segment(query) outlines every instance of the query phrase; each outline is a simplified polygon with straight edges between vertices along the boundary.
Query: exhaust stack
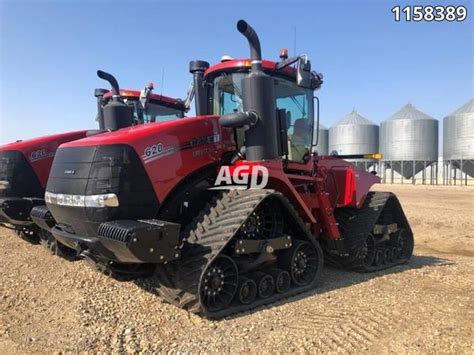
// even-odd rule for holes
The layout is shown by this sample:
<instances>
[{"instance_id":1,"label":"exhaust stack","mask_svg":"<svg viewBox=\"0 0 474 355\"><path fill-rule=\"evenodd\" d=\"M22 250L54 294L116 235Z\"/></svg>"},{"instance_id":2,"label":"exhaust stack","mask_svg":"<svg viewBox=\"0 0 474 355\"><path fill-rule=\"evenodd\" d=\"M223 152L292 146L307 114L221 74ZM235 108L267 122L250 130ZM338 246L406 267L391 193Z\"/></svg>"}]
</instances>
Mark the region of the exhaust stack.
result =
<instances>
[{"instance_id":1,"label":"exhaust stack","mask_svg":"<svg viewBox=\"0 0 474 355\"><path fill-rule=\"evenodd\" d=\"M118 83L114 76L100 70L97 73L98 77L109 82L112 88L112 99L107 104L103 106L102 111L103 129L113 131L123 128L131 126L133 122L133 115L132 108L125 104L121 98Z\"/></svg>"},{"instance_id":2,"label":"exhaust stack","mask_svg":"<svg viewBox=\"0 0 474 355\"><path fill-rule=\"evenodd\" d=\"M274 79L263 72L262 67L262 61L260 41L257 34L253 28L243 20L239 20L237 24L237 29L248 41L250 49L251 59L251 66L250 75L242 79L243 105L243 109L249 118L252 118L248 123L250 127L245 131L246 161L257 161L275 159L279 157L279 131L277 127L277 122L274 89ZM257 116L256 120L251 117Z\"/></svg>"}]
</instances>

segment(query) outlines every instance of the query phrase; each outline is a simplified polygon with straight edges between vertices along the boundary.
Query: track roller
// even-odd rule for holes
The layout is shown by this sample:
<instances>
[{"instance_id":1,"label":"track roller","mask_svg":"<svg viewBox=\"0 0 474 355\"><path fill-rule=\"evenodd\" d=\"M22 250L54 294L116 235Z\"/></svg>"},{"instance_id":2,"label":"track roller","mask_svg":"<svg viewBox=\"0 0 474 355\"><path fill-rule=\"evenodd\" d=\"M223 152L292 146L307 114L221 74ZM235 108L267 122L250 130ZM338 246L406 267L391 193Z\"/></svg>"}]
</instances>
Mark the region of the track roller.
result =
<instances>
[{"instance_id":1,"label":"track roller","mask_svg":"<svg viewBox=\"0 0 474 355\"><path fill-rule=\"evenodd\" d=\"M246 305L250 304L256 299L257 295L257 285L254 280L244 276L239 277L239 284L237 294L237 298L240 303Z\"/></svg>"},{"instance_id":2,"label":"track roller","mask_svg":"<svg viewBox=\"0 0 474 355\"><path fill-rule=\"evenodd\" d=\"M260 298L264 299L269 297L272 296L275 290L275 282L272 276L263 272L256 271L258 272L255 272L250 275L255 281L257 285L258 295Z\"/></svg>"},{"instance_id":3,"label":"track roller","mask_svg":"<svg viewBox=\"0 0 474 355\"><path fill-rule=\"evenodd\" d=\"M291 283L291 278L290 274L286 271L281 269L275 269L277 268L268 270L268 272L273 278L275 282L275 291L278 293L282 293L286 292L290 289Z\"/></svg>"}]
</instances>

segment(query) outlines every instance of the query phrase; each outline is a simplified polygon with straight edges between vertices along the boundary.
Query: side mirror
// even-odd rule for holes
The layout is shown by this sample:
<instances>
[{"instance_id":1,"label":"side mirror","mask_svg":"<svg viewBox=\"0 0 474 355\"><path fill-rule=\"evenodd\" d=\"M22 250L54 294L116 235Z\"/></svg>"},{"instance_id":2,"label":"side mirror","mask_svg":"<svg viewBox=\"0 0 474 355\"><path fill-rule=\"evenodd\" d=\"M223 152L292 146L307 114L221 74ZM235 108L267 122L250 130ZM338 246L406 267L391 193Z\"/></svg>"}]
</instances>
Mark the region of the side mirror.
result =
<instances>
[{"instance_id":1,"label":"side mirror","mask_svg":"<svg viewBox=\"0 0 474 355\"><path fill-rule=\"evenodd\" d=\"M315 96L313 97L314 107L314 115L313 120L314 124L313 131L317 134L313 135L312 146L313 147L317 146L319 141L319 98Z\"/></svg>"},{"instance_id":2,"label":"side mirror","mask_svg":"<svg viewBox=\"0 0 474 355\"><path fill-rule=\"evenodd\" d=\"M147 87L144 88L140 93L139 101L144 111L146 112L150 98L150 96L154 88L154 84L151 82L150 82Z\"/></svg>"},{"instance_id":3,"label":"side mirror","mask_svg":"<svg viewBox=\"0 0 474 355\"><path fill-rule=\"evenodd\" d=\"M297 64L297 85L304 88L311 88L312 80L311 64L309 59L305 56L301 56L298 61Z\"/></svg>"}]
</instances>

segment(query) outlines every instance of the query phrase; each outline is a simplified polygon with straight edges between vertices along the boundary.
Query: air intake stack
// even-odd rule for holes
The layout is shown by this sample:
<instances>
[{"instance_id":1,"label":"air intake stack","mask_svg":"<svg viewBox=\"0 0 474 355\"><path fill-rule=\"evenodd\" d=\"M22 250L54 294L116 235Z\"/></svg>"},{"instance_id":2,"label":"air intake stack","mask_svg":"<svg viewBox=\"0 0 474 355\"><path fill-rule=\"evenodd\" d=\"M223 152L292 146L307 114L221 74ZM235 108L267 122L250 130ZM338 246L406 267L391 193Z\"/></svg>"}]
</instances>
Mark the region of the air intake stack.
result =
<instances>
[{"instance_id":1,"label":"air intake stack","mask_svg":"<svg viewBox=\"0 0 474 355\"><path fill-rule=\"evenodd\" d=\"M209 63L205 61L199 60L194 60L190 62L190 73L193 74L193 80L194 92L195 106L196 116L207 115L207 88L204 87L203 79L205 71L209 68Z\"/></svg>"},{"instance_id":2,"label":"air intake stack","mask_svg":"<svg viewBox=\"0 0 474 355\"><path fill-rule=\"evenodd\" d=\"M121 98L118 83L114 76L100 70L97 73L98 77L109 82L112 88L112 98L102 109L103 129L112 131L131 126L133 122L133 117L132 108L125 104Z\"/></svg>"}]
</instances>

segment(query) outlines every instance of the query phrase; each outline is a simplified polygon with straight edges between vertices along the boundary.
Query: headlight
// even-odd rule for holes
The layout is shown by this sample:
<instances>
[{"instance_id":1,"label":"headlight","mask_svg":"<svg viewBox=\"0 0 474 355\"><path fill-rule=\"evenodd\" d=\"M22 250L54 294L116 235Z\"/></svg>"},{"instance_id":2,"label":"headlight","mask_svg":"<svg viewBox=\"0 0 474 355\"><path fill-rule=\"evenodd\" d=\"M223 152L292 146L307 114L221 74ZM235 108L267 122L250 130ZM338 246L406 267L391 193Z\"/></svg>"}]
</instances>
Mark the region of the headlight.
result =
<instances>
[{"instance_id":1,"label":"headlight","mask_svg":"<svg viewBox=\"0 0 474 355\"><path fill-rule=\"evenodd\" d=\"M80 195L58 194L47 192L45 194L45 201L50 204L54 204L63 206L80 207L92 207L96 208L107 207L119 207L119 202L118 197L112 193L107 194L91 195Z\"/></svg>"},{"instance_id":2,"label":"headlight","mask_svg":"<svg viewBox=\"0 0 474 355\"><path fill-rule=\"evenodd\" d=\"M1 180L0 183L0 190L4 190L8 189L10 185L9 181L3 180Z\"/></svg>"}]
</instances>

